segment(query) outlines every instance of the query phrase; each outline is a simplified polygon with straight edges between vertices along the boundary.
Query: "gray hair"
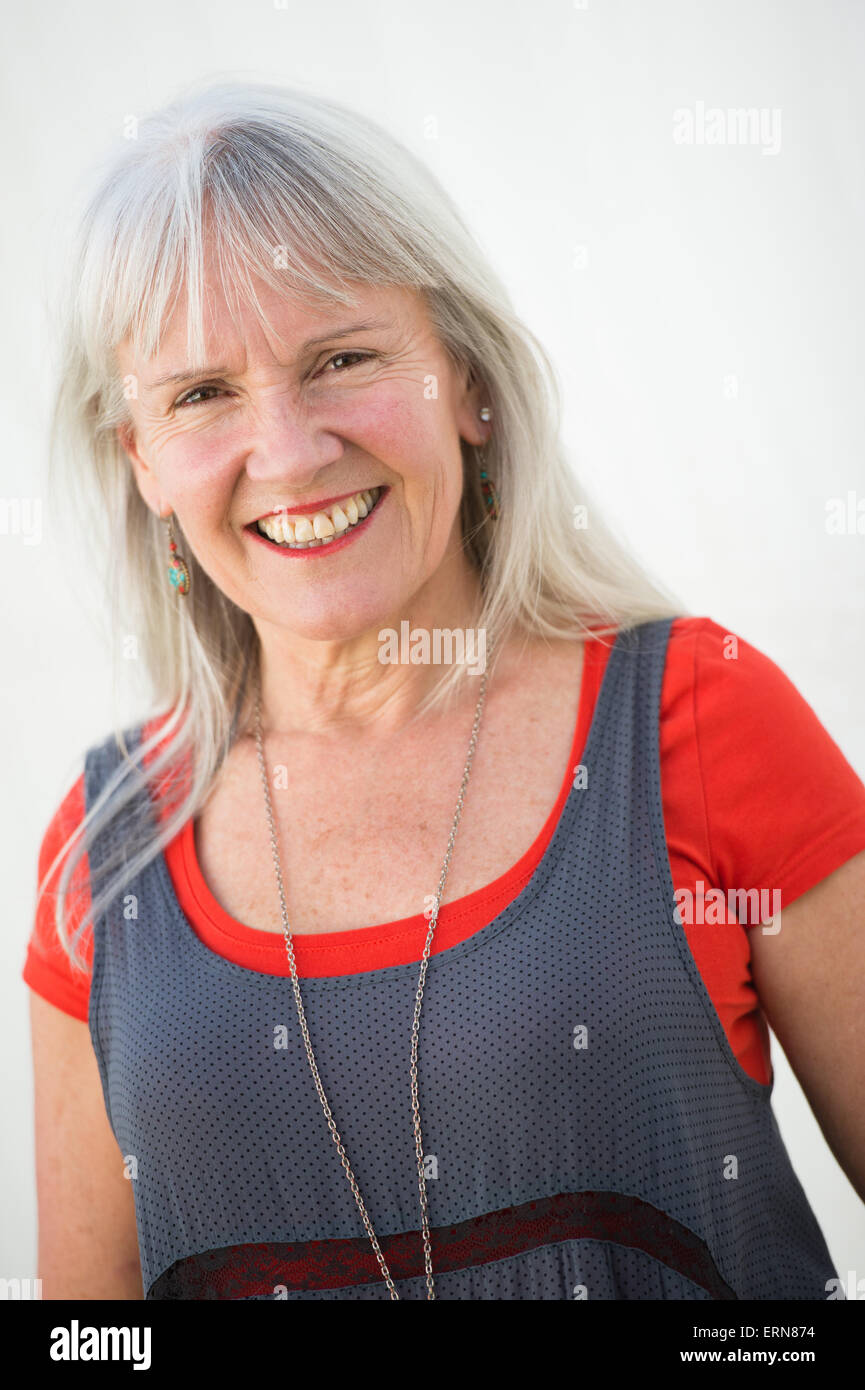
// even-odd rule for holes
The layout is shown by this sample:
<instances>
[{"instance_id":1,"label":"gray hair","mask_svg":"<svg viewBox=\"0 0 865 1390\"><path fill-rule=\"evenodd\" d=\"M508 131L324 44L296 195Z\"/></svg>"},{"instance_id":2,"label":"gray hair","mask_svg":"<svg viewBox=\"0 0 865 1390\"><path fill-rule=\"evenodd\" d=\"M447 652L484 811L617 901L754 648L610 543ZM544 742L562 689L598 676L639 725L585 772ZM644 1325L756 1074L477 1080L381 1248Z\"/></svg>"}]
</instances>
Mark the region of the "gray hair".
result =
<instances>
[{"instance_id":1,"label":"gray hair","mask_svg":"<svg viewBox=\"0 0 865 1390\"><path fill-rule=\"evenodd\" d=\"M302 90L222 81L199 86L141 122L136 138L108 159L78 227L63 313L61 370L52 423L51 472L93 554L105 556L104 591L112 595L113 632L135 632L161 724L156 733L130 751L120 728L112 730L125 759L50 866L44 884L67 853L58 885L55 924L59 939L76 965L82 933L200 809L235 737L237 713L259 664L258 638L251 618L220 591L197 562L176 523L178 547L191 569L191 593L179 602L164 577L164 527L142 498L115 429L130 417L115 347L127 338L145 358L153 354L179 288L186 290L188 347L193 361L203 360L204 242L212 243L225 297L261 313L251 281L254 275L281 292L323 303L353 303L346 281L413 288L423 294L434 331L451 358L482 384L495 422L485 461L503 504L498 522L490 522L480 487L477 450L463 440L462 541L480 576L483 607L477 621L495 648L508 632L575 638L602 640L617 630L684 611L671 595L654 584L611 534L579 485L560 447L560 390L544 348L515 315L509 298L449 196L422 162L377 124L343 105ZM99 892L91 878L90 908L70 936L64 905L75 868L101 832L132 803L142 783L175 787L176 795L163 824L145 820L101 866ZM466 671L457 664L443 671L422 709L451 696Z\"/></svg>"}]
</instances>

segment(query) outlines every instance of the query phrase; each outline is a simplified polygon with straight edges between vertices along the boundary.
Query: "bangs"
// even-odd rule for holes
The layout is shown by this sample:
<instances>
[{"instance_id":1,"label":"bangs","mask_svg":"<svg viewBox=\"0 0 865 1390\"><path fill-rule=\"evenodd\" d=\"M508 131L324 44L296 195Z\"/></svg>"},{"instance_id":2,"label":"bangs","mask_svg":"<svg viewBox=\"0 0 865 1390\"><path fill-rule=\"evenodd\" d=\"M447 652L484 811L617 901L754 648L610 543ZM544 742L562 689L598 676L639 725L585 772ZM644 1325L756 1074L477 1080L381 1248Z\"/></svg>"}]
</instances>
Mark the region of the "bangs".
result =
<instances>
[{"instance_id":1,"label":"bangs","mask_svg":"<svg viewBox=\"0 0 865 1390\"><path fill-rule=\"evenodd\" d=\"M351 305L355 298L349 282L435 289L435 281L401 231L398 210L379 181L362 178L329 147L307 148L296 149L290 139L276 139L273 131L247 123L243 128L225 127L196 136L187 132L169 162L159 148L160 179L149 181L149 195L143 208L134 195L141 184L140 156L117 175L109 199L103 194L87 240L88 255L79 282L81 305L98 305L96 321L79 325L101 372L115 375L114 348L125 339L147 360L157 352L168 321L185 293L189 364L202 365L205 358L205 308L209 285L218 284L234 319L243 305L279 340L256 295L256 278L279 294L316 306ZM87 294L93 280L98 273L101 280L99 295Z\"/></svg>"}]
</instances>

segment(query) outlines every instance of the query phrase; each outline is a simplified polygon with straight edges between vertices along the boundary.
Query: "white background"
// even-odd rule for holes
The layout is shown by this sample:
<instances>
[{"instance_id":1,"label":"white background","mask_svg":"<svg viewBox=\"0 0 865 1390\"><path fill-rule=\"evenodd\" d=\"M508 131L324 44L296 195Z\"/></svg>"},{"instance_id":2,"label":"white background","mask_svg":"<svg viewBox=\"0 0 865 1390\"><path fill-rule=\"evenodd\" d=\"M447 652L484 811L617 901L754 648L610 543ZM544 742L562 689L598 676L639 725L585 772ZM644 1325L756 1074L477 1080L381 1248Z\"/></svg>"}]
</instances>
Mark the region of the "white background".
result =
<instances>
[{"instance_id":1,"label":"white background","mask_svg":"<svg viewBox=\"0 0 865 1390\"><path fill-rule=\"evenodd\" d=\"M588 1L451 0L272 4L272 0L151 0L135 7L81 0L74 5L22 7L6 24L2 85L6 211L0 227L5 252L0 497L44 499L42 543L0 533L0 566L6 603L2 692L5 920L0 981L4 1009L1 1276L35 1275L35 1220L27 995L20 973L32 916L39 839L85 748L108 732L115 716L109 651L86 584L86 562L68 544L44 490L47 409L52 383L51 298L66 226L90 166L123 135L123 121L165 102L191 79L207 74L303 84L375 116L431 164L458 202L524 316L553 356L563 388L566 437L577 466L627 541L693 613L709 615L771 656L795 682L858 772L865 779L864 534L827 535L826 500L865 495L862 389L865 6L844 0ZM865 1274L865 1209L832 1156L775 1040L775 1114L839 1271ZM698 104L780 111L780 150L765 154L761 145L682 145L673 141L674 111Z\"/></svg>"}]
</instances>

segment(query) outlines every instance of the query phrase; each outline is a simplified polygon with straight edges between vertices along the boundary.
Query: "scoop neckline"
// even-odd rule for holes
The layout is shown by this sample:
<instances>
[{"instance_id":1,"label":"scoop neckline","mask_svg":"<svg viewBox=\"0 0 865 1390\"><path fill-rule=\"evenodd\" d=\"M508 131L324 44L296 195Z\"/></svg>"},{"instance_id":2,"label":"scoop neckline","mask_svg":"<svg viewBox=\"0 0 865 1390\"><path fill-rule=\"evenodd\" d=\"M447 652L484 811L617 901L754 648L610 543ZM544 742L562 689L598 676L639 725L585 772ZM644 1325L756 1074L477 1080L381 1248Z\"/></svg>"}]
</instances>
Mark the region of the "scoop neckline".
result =
<instances>
[{"instance_id":1,"label":"scoop neckline","mask_svg":"<svg viewBox=\"0 0 865 1390\"><path fill-rule=\"evenodd\" d=\"M466 895L442 905L437 922L437 953L468 938L464 923L490 904L489 919L498 916L529 882L544 859L562 817L573 782L573 770L587 747L597 718L603 679L619 633L608 643L605 639L585 641L574 731L569 756L557 797L540 831L523 855L497 878ZM287 966L283 933L246 925L228 913L214 896L203 875L195 847L194 818L190 816L162 856L172 896L199 942L210 952L245 969L259 970L259 965L246 965L235 959L238 952L274 966L273 973L281 973ZM361 969L361 958L377 948L398 948L403 939L416 956L418 942L429 919L420 912L397 920L329 932L293 934L292 939L299 971L315 974L315 967L350 954L354 969ZM196 909L195 924L189 919L168 862L176 857L182 875L183 885Z\"/></svg>"}]
</instances>

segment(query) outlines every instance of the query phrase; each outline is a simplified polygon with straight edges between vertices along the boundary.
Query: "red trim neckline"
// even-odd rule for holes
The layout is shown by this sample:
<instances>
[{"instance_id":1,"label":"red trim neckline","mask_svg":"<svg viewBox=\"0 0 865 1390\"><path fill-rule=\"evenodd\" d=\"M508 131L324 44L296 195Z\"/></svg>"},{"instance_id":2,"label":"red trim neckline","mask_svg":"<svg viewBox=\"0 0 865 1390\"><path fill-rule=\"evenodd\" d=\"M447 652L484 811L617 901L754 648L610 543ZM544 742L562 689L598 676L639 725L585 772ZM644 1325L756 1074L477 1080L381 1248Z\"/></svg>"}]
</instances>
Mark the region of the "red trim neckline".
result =
<instances>
[{"instance_id":1,"label":"red trim neckline","mask_svg":"<svg viewBox=\"0 0 865 1390\"><path fill-rule=\"evenodd\" d=\"M496 880L441 907L431 954L456 945L492 920L528 883L556 829L572 786L573 772L585 745L610 648L603 640L585 642L576 722L569 760L555 804L534 842L515 864ZM253 928L232 917L215 898L205 880L196 853L193 817L163 851L180 908L201 940L219 956L262 972L287 976L290 972L282 933ZM298 974L329 976L419 961L429 924L422 912L396 921L334 932L292 935Z\"/></svg>"}]
</instances>

